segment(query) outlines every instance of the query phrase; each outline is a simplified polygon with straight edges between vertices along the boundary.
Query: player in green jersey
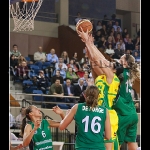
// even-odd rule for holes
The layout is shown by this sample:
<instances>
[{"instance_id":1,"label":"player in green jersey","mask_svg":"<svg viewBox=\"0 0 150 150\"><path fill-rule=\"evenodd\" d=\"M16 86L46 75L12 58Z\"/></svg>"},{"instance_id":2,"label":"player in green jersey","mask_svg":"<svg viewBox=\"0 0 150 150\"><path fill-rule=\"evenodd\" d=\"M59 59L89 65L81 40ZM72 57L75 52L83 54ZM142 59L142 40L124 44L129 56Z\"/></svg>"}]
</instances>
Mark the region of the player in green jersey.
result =
<instances>
[{"instance_id":1,"label":"player in green jersey","mask_svg":"<svg viewBox=\"0 0 150 150\"><path fill-rule=\"evenodd\" d=\"M44 149L53 150L52 141L52 139L50 127L59 127L60 122L54 121L55 120L46 119L42 119L42 114L40 110L36 106L32 105L30 105L26 110L26 117L23 119L22 124L22 129L21 129L23 137L23 146L25 147L29 145L32 139L33 145L33 150L40 150ZM57 106L53 107L53 109L55 113L60 115L62 119L64 118L64 114L62 110ZM30 120L29 121L27 124L26 119Z\"/></svg>"},{"instance_id":2,"label":"player in green jersey","mask_svg":"<svg viewBox=\"0 0 150 150\"><path fill-rule=\"evenodd\" d=\"M138 116L136 112L136 110L131 94L132 84L134 83L135 79L140 79L140 72L136 63L135 64L135 59L132 55L126 54L124 54L119 61L122 65L123 67L123 71L121 75L123 79L122 83L121 81L119 92L113 107L116 111L118 115L119 121L118 131L117 132L120 145L120 146L125 142L127 142L129 150L137 150L138 146L136 140L137 132Z\"/></svg>"},{"instance_id":3,"label":"player in green jersey","mask_svg":"<svg viewBox=\"0 0 150 150\"><path fill-rule=\"evenodd\" d=\"M98 106L98 100L99 90L96 86L90 85L92 86L88 86L85 92L85 103L82 103L76 104L73 106L65 117L61 122L59 128L61 130L65 129L74 119L77 126L77 132L75 145L75 149L78 150L106 150L104 142L104 137L109 140L111 137L111 128L109 114L107 108L102 106Z\"/></svg>"}]
</instances>

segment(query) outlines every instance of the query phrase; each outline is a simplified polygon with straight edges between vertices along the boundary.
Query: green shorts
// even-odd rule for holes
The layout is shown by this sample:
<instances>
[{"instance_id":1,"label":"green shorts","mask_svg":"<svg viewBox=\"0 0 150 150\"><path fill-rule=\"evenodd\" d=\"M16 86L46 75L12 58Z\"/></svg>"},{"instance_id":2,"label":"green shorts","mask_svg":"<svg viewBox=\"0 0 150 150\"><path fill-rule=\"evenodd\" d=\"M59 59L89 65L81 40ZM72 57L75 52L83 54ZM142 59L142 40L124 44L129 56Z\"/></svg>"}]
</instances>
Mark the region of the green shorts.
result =
<instances>
[{"instance_id":1,"label":"green shorts","mask_svg":"<svg viewBox=\"0 0 150 150\"><path fill-rule=\"evenodd\" d=\"M97 149L87 148L79 148L75 150L106 150L106 148L102 149L101 147L101 149Z\"/></svg>"},{"instance_id":2,"label":"green shorts","mask_svg":"<svg viewBox=\"0 0 150 150\"><path fill-rule=\"evenodd\" d=\"M119 121L118 129L117 133L119 142L119 145L121 145L125 142L136 142L137 132L138 116L137 114L134 114L125 116L118 115Z\"/></svg>"}]
</instances>

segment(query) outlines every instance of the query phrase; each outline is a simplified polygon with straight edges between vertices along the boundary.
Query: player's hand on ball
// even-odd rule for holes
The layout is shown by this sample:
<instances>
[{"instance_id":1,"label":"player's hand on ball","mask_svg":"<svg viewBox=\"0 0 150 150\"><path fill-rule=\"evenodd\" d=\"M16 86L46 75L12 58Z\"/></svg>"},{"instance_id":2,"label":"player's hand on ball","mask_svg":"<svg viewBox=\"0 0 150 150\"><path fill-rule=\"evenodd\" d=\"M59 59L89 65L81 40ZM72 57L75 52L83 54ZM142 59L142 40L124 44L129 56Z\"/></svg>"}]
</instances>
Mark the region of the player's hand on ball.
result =
<instances>
[{"instance_id":1,"label":"player's hand on ball","mask_svg":"<svg viewBox=\"0 0 150 150\"><path fill-rule=\"evenodd\" d=\"M89 37L89 33L88 28L86 32L83 31L82 27L80 27L81 31L82 32L78 31L79 36L80 36L82 41L84 42L88 41Z\"/></svg>"}]
</instances>

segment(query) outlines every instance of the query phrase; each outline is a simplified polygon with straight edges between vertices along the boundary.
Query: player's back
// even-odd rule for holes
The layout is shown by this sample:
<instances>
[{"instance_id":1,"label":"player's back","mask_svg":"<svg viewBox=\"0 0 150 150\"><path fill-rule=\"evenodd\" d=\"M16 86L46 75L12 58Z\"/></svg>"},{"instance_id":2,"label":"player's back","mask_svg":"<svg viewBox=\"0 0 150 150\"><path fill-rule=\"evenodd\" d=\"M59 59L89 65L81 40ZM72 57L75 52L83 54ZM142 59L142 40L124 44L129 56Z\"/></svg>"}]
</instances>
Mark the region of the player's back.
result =
<instances>
[{"instance_id":1,"label":"player's back","mask_svg":"<svg viewBox=\"0 0 150 150\"><path fill-rule=\"evenodd\" d=\"M105 150L104 140L104 136L103 136L105 124L106 116L106 108L102 106L98 106L94 108L90 109L90 107L86 106L86 103L79 103L78 106L76 114L74 118L77 126L77 130L76 143L75 147L78 148L100 148Z\"/></svg>"}]
</instances>

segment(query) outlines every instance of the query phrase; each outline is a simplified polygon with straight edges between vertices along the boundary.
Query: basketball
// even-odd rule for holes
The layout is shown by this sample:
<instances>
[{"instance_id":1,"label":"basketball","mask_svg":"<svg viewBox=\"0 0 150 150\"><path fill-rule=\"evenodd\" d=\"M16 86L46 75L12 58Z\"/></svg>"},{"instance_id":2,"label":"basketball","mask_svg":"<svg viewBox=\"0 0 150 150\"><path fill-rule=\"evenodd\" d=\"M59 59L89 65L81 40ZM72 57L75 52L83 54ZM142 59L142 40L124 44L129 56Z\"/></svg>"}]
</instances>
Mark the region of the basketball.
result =
<instances>
[{"instance_id":1,"label":"basketball","mask_svg":"<svg viewBox=\"0 0 150 150\"><path fill-rule=\"evenodd\" d=\"M80 27L82 27L83 31L86 32L88 30L90 33L92 31L93 27L92 23L87 19L81 19L81 21L80 19L76 25L76 29L77 33L78 31L82 32L81 31Z\"/></svg>"}]
</instances>

